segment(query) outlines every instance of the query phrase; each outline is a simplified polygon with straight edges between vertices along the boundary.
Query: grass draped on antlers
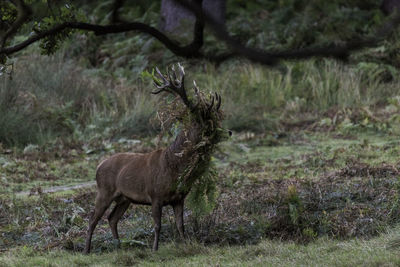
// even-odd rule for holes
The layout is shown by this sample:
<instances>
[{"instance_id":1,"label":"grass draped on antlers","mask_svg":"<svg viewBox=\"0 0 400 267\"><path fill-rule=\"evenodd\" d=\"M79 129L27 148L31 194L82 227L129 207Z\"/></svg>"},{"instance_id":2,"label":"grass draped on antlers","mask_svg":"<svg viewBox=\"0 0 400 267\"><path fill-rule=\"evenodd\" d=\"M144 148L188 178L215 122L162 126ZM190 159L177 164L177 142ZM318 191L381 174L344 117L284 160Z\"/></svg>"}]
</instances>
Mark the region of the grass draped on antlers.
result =
<instances>
[{"instance_id":1,"label":"grass draped on antlers","mask_svg":"<svg viewBox=\"0 0 400 267\"><path fill-rule=\"evenodd\" d=\"M217 193L217 189L216 185L218 174L214 163L212 159L212 155L216 149L216 145L211 141L217 132L212 128L219 127L220 121L222 117L222 113L211 116L211 127L203 127L202 136L201 140L196 144L191 144L185 149L195 149L194 154L189 164L180 175L175 185L178 191L184 192L190 190L187 200L188 207L193 211L195 215L200 216L204 215L212 211L215 206ZM168 96L157 113L157 118L161 126L162 130L159 137L160 139L166 136L172 136L174 139L178 133L182 131L185 132L189 131L192 126L192 120L195 120L194 115L188 108L184 106L178 97L171 100ZM200 90L197 101L204 101L208 97ZM177 154L183 154L187 151L183 150Z\"/></svg>"}]
</instances>

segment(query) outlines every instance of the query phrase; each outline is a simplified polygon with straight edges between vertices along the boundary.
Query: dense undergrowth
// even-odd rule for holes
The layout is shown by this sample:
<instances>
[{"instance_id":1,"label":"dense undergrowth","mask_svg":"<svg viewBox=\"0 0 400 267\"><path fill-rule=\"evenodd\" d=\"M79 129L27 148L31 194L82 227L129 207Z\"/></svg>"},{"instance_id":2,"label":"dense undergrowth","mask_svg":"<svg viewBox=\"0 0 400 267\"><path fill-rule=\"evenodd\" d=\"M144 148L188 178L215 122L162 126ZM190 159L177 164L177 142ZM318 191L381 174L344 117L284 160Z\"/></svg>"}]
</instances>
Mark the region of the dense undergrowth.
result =
<instances>
[{"instance_id":1,"label":"dense undergrowth","mask_svg":"<svg viewBox=\"0 0 400 267\"><path fill-rule=\"evenodd\" d=\"M241 63L226 64L218 68L205 63L193 66L188 64L189 79L195 79L200 86L206 90L219 92L222 96L224 113L226 114L225 127L237 131L268 132L277 132L283 130L285 126L306 121L316 122L322 118L320 125L333 128L337 126L350 129L356 124L374 127L380 123L379 129L384 131L397 128L398 118L395 114L400 106L398 98L400 91L398 71L392 67L371 63L360 63L356 65L346 65L333 61L326 60L286 63L282 71ZM132 138L156 135L160 128L155 113L162 98L149 94L154 88L147 79L127 80L123 78L116 78L106 73L99 74L100 70L88 70L80 67L72 60L65 62L59 54L53 57L33 56L21 57L15 64L13 79L2 77L0 91L0 142L5 146L18 146L23 147L29 144L44 144L61 137L65 140L87 142L100 139ZM192 93L191 85L187 90ZM378 108L380 113L376 115Z\"/></svg>"}]
</instances>

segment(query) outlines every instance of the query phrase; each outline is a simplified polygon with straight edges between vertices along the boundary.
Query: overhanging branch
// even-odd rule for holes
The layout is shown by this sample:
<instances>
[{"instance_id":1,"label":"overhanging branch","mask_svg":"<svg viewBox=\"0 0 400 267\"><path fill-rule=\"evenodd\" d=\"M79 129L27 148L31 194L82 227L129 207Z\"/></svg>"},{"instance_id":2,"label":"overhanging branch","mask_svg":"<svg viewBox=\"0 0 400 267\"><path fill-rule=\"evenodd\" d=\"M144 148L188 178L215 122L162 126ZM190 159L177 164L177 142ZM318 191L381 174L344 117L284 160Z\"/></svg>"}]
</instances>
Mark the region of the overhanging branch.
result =
<instances>
[{"instance_id":1,"label":"overhanging branch","mask_svg":"<svg viewBox=\"0 0 400 267\"><path fill-rule=\"evenodd\" d=\"M166 35L157 29L144 23L137 22L113 24L111 25L100 25L81 22L65 22L55 26L51 29L39 32L33 36L22 42L13 46L0 49L0 55L7 55L7 56L22 50L32 44L47 37L55 35L67 29L71 29L82 30L92 32L97 35L102 35L132 31L136 31L148 34L160 41L168 49L176 55L187 58L202 58L206 57L199 52L203 44L204 20L202 16L198 16L196 20L194 28L194 37L192 42L185 46L180 45L177 41L171 39ZM113 7L113 12L118 14L118 10L123 3L123 1L117 1ZM202 0L196 0L201 6ZM15 32L19 27L12 27ZM115 16L117 21L119 18L117 14ZM209 60L213 60L211 56Z\"/></svg>"},{"instance_id":2,"label":"overhanging branch","mask_svg":"<svg viewBox=\"0 0 400 267\"><path fill-rule=\"evenodd\" d=\"M202 0L189 1L185 0L173 0L195 13L196 18L193 41L184 47L157 29L144 23L136 22L107 25L101 25L79 22L65 22L45 31L40 32L20 43L10 47L0 48L0 56L5 55L10 55L25 48L33 43L49 36L55 35L67 29L73 29L93 32L97 35L102 35L132 31L136 31L151 35L163 44L175 55L187 58L204 58L211 61L219 63L233 57L243 57L248 59L253 62L260 63L266 65L273 65L283 59L304 59L312 57L331 57L344 60L349 56L350 52L377 45L379 41L389 36L400 23L400 12L396 13L391 20L376 30L374 37L367 38L356 40L340 45L324 46L293 50L277 51L269 51L248 47L242 44L228 33L224 26L219 23L210 15L201 8L202 4ZM200 52L203 45L204 26L208 22L214 34L219 40L226 43L231 50L217 55L213 54L206 55ZM118 10L124 2L120 0L116 0L113 9L118 22ZM9 36L16 32L23 22L13 23L8 35Z\"/></svg>"},{"instance_id":3,"label":"overhanging branch","mask_svg":"<svg viewBox=\"0 0 400 267\"><path fill-rule=\"evenodd\" d=\"M137 31L149 34L161 42L176 55L184 57L196 57L199 52L193 49L194 45L190 44L186 46L181 46L176 42L167 37L167 36L155 28L143 23L136 22L111 25L99 25L80 22L64 22L48 30L40 32L24 41L16 45L1 49L0 54L9 55L19 51L36 42L46 37L54 35L66 29L71 29L82 30L92 32L97 35L102 35L132 31Z\"/></svg>"}]
</instances>

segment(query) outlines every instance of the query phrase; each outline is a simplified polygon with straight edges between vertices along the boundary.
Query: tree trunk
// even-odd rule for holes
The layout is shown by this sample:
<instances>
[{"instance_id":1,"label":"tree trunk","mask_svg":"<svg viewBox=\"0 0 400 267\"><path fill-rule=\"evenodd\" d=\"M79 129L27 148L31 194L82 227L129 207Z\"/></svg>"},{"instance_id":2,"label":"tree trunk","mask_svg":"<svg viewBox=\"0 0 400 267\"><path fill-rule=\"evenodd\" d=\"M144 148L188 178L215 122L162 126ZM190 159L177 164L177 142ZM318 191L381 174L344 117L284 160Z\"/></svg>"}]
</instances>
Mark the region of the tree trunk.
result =
<instances>
[{"instance_id":1,"label":"tree trunk","mask_svg":"<svg viewBox=\"0 0 400 267\"><path fill-rule=\"evenodd\" d=\"M195 17L193 13L178 4L173 0L162 0L161 7L161 17L160 26L161 30L167 32L171 32L178 33L188 29L188 28L192 29L194 22ZM226 0L203 0L202 8L221 24L225 24L225 18Z\"/></svg>"},{"instance_id":2,"label":"tree trunk","mask_svg":"<svg viewBox=\"0 0 400 267\"><path fill-rule=\"evenodd\" d=\"M381 10L387 15L391 14L393 12L397 9L399 9L398 13L399 11L400 13L400 0L383 0L381 7Z\"/></svg>"}]
</instances>

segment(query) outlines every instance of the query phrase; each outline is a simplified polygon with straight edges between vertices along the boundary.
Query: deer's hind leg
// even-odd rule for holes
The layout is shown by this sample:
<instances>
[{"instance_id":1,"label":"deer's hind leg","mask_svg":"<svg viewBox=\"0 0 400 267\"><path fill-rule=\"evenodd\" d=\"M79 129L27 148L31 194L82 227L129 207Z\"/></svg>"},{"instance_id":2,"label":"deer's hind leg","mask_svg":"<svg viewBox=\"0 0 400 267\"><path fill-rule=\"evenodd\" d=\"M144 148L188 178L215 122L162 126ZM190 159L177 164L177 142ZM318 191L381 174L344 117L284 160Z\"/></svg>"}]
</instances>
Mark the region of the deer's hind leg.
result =
<instances>
[{"instance_id":1,"label":"deer's hind leg","mask_svg":"<svg viewBox=\"0 0 400 267\"><path fill-rule=\"evenodd\" d=\"M92 235L94 230L104 213L113 201L113 197L111 194L111 196L104 192L99 191L97 194L95 204L95 209L90 219L89 220L89 226L87 234L86 243L84 251L85 254L88 254L90 252Z\"/></svg>"},{"instance_id":2,"label":"deer's hind leg","mask_svg":"<svg viewBox=\"0 0 400 267\"><path fill-rule=\"evenodd\" d=\"M113 210L108 217L109 224L113 235L114 239L118 240L118 244L119 242L119 237L117 227L117 225L119 221L128 208L130 204L130 201L123 197L120 198L116 200L116 205Z\"/></svg>"}]
</instances>

